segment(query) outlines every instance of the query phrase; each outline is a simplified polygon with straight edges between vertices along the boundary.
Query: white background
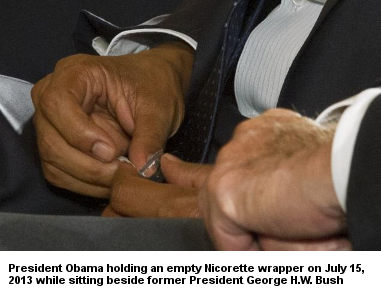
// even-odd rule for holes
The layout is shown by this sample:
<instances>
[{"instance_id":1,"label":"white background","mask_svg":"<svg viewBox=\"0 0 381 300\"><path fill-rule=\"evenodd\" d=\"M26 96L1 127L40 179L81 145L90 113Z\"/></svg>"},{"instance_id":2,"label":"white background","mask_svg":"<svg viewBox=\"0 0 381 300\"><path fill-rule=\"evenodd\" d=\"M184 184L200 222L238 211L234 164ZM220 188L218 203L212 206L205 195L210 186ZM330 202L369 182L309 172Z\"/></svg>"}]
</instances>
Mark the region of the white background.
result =
<instances>
[{"instance_id":1,"label":"white background","mask_svg":"<svg viewBox=\"0 0 381 300\"><path fill-rule=\"evenodd\" d=\"M381 257L380 252L0 252L0 279L1 299L151 299L321 299L379 299ZM341 275L344 279L344 285L293 285L289 284L277 287L272 285L191 285L187 284L175 286L171 285L105 285L99 287L95 285L58 285L54 286L44 285L9 285L9 275L28 276L58 275L67 278L79 275L88 275L94 277L126 277L130 275L138 275L144 277L151 275L162 277L185 277L190 275L170 273L160 274L118 273L109 274L105 273L44 273L9 273L8 267L12 263L18 265L32 265L36 264L55 265L62 264L64 269L65 264L90 265L112 265L129 264L150 266L155 265L202 265L212 263L216 265L237 265L244 264L256 266L261 265L304 265L304 271L309 266L322 266L324 271L327 265L342 265L361 264L364 274L350 272L348 267L346 273ZM229 276L251 275L257 277L289 277L290 274L277 275L273 273L202 273L197 276L208 277L225 275ZM331 274L314 274L303 272L290 275L322 275L327 276ZM339 275L331 273L332 278Z\"/></svg>"}]
</instances>

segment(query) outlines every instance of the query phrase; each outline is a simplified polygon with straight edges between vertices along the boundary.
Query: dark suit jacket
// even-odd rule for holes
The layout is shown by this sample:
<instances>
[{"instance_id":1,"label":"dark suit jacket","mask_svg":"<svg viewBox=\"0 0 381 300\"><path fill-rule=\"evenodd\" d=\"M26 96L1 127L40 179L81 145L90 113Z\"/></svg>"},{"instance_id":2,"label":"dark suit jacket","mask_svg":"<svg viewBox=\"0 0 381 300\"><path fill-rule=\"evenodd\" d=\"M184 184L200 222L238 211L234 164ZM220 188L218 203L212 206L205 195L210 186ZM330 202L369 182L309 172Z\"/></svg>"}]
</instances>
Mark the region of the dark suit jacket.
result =
<instances>
[{"instance_id":1,"label":"dark suit jacket","mask_svg":"<svg viewBox=\"0 0 381 300\"><path fill-rule=\"evenodd\" d=\"M328 0L313 30L294 61L289 71L279 98L278 106L296 110L310 117L315 117L324 109L335 102L349 97L375 84L381 76L381 21L381 2L377 0L360 1L356 0ZM376 101L369 111L362 126L356 147L351 171L348 195L348 209L349 233L356 249L381 249L381 160L380 141L375 141L381 106L380 101ZM190 104L201 95L211 71L223 48L227 46L224 38L225 30L224 25L235 6L234 0L187 0L164 22L157 26L172 29L188 34L198 42L191 85L187 100L188 106L187 114L193 117L192 123L198 123L196 115L191 111L203 109ZM184 139L183 131L187 129L182 128L169 146L171 150L177 150L178 155L196 161L204 161L214 155L219 146L227 141L240 117L236 108L228 99L232 94L226 81L225 93L214 96L221 99L207 99L207 101L216 101L218 108L213 112L218 114L210 120L208 137L212 142L202 143L196 138L200 133L194 132L195 139ZM96 35L102 35L109 40L122 28L113 28L87 15L86 24L93 31L81 36L92 38ZM261 12L258 23L281 1L273 0L266 0ZM203 148L197 155L193 155L194 147ZM252 0L251 4L257 4L261 0ZM88 47L82 50L91 51Z\"/></svg>"},{"instance_id":2,"label":"dark suit jacket","mask_svg":"<svg viewBox=\"0 0 381 300\"><path fill-rule=\"evenodd\" d=\"M279 98L278 106L294 109L310 117L315 117L324 109L333 103L351 96L373 85L381 76L379 68L381 61L381 52L379 48L381 41L379 16L381 12L381 3L376 0L363 1L351 0L329 0L311 33L291 67ZM189 35L198 42L192 80L187 99L188 103L192 103L200 94L221 51L224 46L224 25L234 7L234 0L187 0L167 19L162 23L156 26L147 26L173 29ZM113 27L89 14L84 13L74 37L80 51L95 53L90 46L92 38L101 35L110 41L115 34L128 28ZM257 24L275 7L281 0L266 0ZM253 4L261 0L252 0Z\"/></svg>"},{"instance_id":3,"label":"dark suit jacket","mask_svg":"<svg viewBox=\"0 0 381 300\"><path fill-rule=\"evenodd\" d=\"M104 207L104 201L88 198L51 188L44 180L40 166L32 123L27 124L22 136L18 135L0 112L0 250L210 250L212 247L201 220L184 219L180 220L170 219L102 218L96 217ZM71 41L71 35L81 7L123 24L130 24L141 22L155 15L171 11L177 0L167 0L159 3L155 0L126 1L122 0L68 0L61 3L48 0L41 0L37 3L29 0L5 1L1 6L4 15L0 20L1 29L0 36L2 41L7 41L7 47L0 47L0 74L35 82L52 71L57 60L74 53Z\"/></svg>"},{"instance_id":4,"label":"dark suit jacket","mask_svg":"<svg viewBox=\"0 0 381 300\"><path fill-rule=\"evenodd\" d=\"M311 34L290 69L279 99L279 106L291 108L313 117L330 104L354 94L372 85L380 75L381 50L379 52L381 25L379 19L381 8L379 0L360 1L356 0L329 0ZM96 218L58 217L41 217L1 214L0 231L0 249L205 249L205 238L198 239L200 228L197 222L121 220L111 220ZM381 140L377 134L381 100L372 105L362 125L354 154L348 193L348 213L349 233L356 249L381 249L380 228L381 206L377 204L381 194L380 181L380 152ZM191 87L187 99L188 114L197 120L197 114L188 113L201 108L192 105L202 92L224 44L225 29L224 25L234 6L233 0L187 0L159 27L172 29L188 34L198 42ZM215 99L205 99L216 102L215 116L208 125L208 137L213 143L194 143L196 148L203 148L191 159L197 161L208 159L207 154L225 142L237 122L241 119L231 99L232 93L226 80L226 90ZM32 188L37 174L22 171L32 163L38 165L38 161L25 155L12 158L26 144L16 137L4 120L0 117L2 131L10 134L4 137L3 166L12 166L11 160L17 161L18 172L10 171L1 173L10 184L3 189L2 202L10 203L14 191L25 192L11 187L26 184ZM100 35L109 40L123 29L104 22L84 12L78 22L78 28L74 36L76 47L81 52L93 53L90 47L92 38ZM175 151L178 145L182 146L179 152L184 158L188 156L188 148L182 139L183 127L169 146ZM276 0L266 0L259 15L258 22L264 18L280 1ZM31 206L40 197L38 192L27 204ZM23 211L31 213L35 209L23 206ZM49 195L45 195L45 204L49 205ZM257 5L260 0L252 0L252 5ZM43 185L40 181L37 186L43 190ZM121 237L109 232L120 232ZM70 201L60 206L69 205Z\"/></svg>"},{"instance_id":5,"label":"dark suit jacket","mask_svg":"<svg viewBox=\"0 0 381 300\"><path fill-rule=\"evenodd\" d=\"M360 127L354 150L347 192L347 217L349 233L355 250L381 250L381 136L379 131L381 126L381 97L377 97L372 103L368 109Z\"/></svg>"}]
</instances>

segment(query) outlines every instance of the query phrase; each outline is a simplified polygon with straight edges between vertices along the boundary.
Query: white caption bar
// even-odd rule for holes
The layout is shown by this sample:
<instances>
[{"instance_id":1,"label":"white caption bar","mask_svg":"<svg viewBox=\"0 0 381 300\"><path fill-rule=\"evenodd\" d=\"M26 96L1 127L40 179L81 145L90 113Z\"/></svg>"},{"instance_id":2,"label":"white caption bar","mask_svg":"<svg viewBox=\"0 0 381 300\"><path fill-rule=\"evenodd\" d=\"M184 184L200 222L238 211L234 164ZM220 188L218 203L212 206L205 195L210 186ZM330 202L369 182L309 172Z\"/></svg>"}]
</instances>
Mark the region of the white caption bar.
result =
<instances>
[{"instance_id":1,"label":"white caption bar","mask_svg":"<svg viewBox=\"0 0 381 300\"><path fill-rule=\"evenodd\" d=\"M262 299L320 299L354 299L375 292L379 281L379 271L381 264L379 252L266 252L121 252L2 252L0 262L0 288L5 299L51 299L54 294L54 299L118 299L122 297L128 299L246 299L246 297Z\"/></svg>"}]
</instances>

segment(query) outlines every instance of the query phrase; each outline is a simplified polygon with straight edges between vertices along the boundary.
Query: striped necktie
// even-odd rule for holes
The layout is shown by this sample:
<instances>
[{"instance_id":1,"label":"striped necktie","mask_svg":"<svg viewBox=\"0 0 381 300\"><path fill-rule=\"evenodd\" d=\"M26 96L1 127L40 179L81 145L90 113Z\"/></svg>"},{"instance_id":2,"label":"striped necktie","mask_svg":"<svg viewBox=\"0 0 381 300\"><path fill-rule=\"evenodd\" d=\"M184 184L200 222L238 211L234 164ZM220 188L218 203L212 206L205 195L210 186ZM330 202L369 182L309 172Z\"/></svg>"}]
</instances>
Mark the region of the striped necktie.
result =
<instances>
[{"instance_id":1,"label":"striped necktie","mask_svg":"<svg viewBox=\"0 0 381 300\"><path fill-rule=\"evenodd\" d=\"M201 91L199 97L187 105L185 118L182 126L177 134L169 141L167 150L187 161L196 162L205 162L213 134L213 127L220 98L225 87L229 69L234 65L245 44L246 40L257 21L266 0L260 0L255 3L255 7L250 11L249 0L242 0L235 2L228 18L224 26L225 27L222 47L213 69L204 87ZM245 22L246 19L250 21Z\"/></svg>"}]
</instances>

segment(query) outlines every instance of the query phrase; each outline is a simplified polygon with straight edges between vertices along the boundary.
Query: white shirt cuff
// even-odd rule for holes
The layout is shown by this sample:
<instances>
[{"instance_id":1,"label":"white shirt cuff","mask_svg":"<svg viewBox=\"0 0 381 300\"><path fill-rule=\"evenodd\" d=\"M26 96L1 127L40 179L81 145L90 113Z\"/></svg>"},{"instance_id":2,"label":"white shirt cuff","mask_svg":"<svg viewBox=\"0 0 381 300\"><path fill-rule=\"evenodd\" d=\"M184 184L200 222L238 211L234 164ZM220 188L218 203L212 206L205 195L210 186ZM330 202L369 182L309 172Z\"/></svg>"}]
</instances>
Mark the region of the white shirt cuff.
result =
<instances>
[{"instance_id":1,"label":"white shirt cuff","mask_svg":"<svg viewBox=\"0 0 381 300\"><path fill-rule=\"evenodd\" d=\"M340 119L337 126L333 142L331 157L331 169L334 187L337 197L342 208L346 213L346 198L351 165L355 144L362 120L369 106L375 98L381 95L381 88L373 88L364 91L353 97L335 104L331 106L321 113L317 119L318 122L322 124L333 119ZM344 109L345 109L340 118L339 115Z\"/></svg>"},{"instance_id":2,"label":"white shirt cuff","mask_svg":"<svg viewBox=\"0 0 381 300\"><path fill-rule=\"evenodd\" d=\"M0 75L0 111L9 123L18 134L22 134L23 127L27 121L31 118L34 112L34 109L31 98L30 93L33 85L30 83L16 78Z\"/></svg>"},{"instance_id":3,"label":"white shirt cuff","mask_svg":"<svg viewBox=\"0 0 381 300\"><path fill-rule=\"evenodd\" d=\"M93 39L92 46L96 52L100 55L105 56L115 56L127 54L138 53L142 51L150 49L150 46L136 41L133 39L138 35L140 36L148 34L162 34L167 35L173 38L174 37L183 41L196 50L198 44L194 39L187 35L183 33L174 30L161 28L138 28L124 31L115 36L109 44L104 38L99 36ZM149 20L141 25L156 25L160 23L170 15L162 15Z\"/></svg>"}]
</instances>

